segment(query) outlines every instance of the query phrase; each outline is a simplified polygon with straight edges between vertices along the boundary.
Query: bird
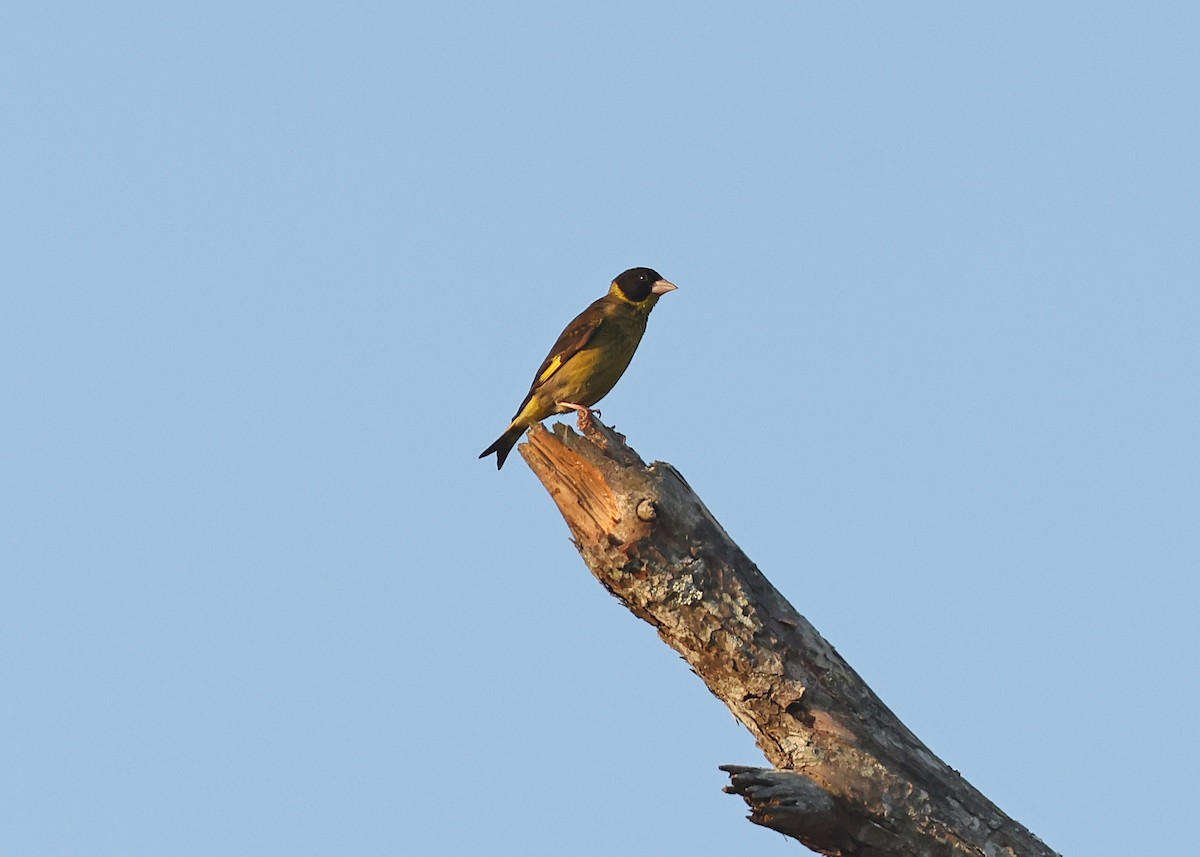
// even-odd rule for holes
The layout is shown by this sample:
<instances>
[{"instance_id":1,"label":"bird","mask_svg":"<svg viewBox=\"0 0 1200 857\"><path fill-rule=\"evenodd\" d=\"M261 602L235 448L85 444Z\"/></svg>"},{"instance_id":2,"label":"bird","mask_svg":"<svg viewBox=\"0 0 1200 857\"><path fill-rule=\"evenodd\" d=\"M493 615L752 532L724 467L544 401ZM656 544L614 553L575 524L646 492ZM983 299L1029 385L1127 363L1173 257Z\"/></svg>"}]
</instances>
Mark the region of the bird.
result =
<instances>
[{"instance_id":1,"label":"bird","mask_svg":"<svg viewBox=\"0 0 1200 857\"><path fill-rule=\"evenodd\" d=\"M654 270L646 267L635 267L621 273L611 283L607 294L592 303L565 328L536 372L528 393L504 433L479 455L481 459L495 453L498 470L502 467L512 448L526 429L556 413L578 412L581 429L590 424L591 408L611 390L626 370L643 336L649 315L661 296L678 288Z\"/></svg>"}]
</instances>

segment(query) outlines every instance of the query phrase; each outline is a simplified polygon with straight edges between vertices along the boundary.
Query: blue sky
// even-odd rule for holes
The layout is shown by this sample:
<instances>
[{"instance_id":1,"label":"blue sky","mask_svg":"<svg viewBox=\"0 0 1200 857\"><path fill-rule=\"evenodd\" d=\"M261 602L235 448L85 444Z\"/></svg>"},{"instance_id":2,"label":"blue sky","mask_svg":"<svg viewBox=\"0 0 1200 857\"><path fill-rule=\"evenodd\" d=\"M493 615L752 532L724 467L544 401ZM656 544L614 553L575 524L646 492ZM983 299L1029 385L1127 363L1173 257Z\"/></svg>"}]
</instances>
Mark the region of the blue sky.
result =
<instances>
[{"instance_id":1,"label":"blue sky","mask_svg":"<svg viewBox=\"0 0 1200 857\"><path fill-rule=\"evenodd\" d=\"M551 502L516 455L502 472L475 457L503 428L558 330L627 266L651 265L681 287L659 304L632 368L601 408L645 458L673 462L756 563L934 751L1063 854L1140 853L1151 829L1162 852L1186 853L1194 784L1200 479L1200 225L1199 14L1188 4L779 4L699 10L694 4L214 4L25 4L3 12L3 152L0 479L0 679L5 853L46 855L797 853L795 844L747 824L716 765L763 761L747 734L674 655L591 580Z\"/></svg>"}]
</instances>

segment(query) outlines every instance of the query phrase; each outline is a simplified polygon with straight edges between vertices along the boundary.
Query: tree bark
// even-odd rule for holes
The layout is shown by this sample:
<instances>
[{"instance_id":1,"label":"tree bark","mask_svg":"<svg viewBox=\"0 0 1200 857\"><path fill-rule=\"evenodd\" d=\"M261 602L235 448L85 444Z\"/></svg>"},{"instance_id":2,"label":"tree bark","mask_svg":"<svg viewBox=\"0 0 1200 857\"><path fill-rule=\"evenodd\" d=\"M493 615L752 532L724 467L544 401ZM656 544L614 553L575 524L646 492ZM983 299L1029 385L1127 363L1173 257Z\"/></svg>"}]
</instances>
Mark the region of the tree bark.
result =
<instances>
[{"instance_id":1,"label":"tree bark","mask_svg":"<svg viewBox=\"0 0 1200 857\"><path fill-rule=\"evenodd\" d=\"M578 550L595 577L635 615L650 623L751 733L775 770L726 765L732 784L725 791L742 795L752 810L750 820L793 837L820 854L878 857L885 855L984 855L988 857L1052 857L1056 853L999 809L925 747L876 696L824 638L780 594L729 537L675 468L659 461L647 466L617 433L593 420L582 436L558 423L553 434L538 424L519 451L551 495L568 524Z\"/></svg>"}]
</instances>

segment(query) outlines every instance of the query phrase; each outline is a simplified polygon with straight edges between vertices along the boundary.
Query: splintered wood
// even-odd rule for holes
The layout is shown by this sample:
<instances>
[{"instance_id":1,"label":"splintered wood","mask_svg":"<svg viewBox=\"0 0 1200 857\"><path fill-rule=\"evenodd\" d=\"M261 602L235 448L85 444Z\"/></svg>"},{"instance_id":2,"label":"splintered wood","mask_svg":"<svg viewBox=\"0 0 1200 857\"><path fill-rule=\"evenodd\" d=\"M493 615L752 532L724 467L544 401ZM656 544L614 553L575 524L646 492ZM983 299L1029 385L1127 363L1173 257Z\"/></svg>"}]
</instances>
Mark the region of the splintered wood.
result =
<instances>
[{"instance_id":1,"label":"splintered wood","mask_svg":"<svg viewBox=\"0 0 1200 857\"><path fill-rule=\"evenodd\" d=\"M552 433L538 424L518 450L548 491L568 525L581 556L597 580L684 657L695 672L749 730L776 770L728 765L732 792L742 795L752 809L751 820L792 836L820 854L872 857L887 855L973 855L981 857L1055 857L1055 853L937 758L895 716L807 620L796 611L736 545L674 467L660 462L647 465L617 433L594 420L582 436L560 423Z\"/></svg>"}]
</instances>

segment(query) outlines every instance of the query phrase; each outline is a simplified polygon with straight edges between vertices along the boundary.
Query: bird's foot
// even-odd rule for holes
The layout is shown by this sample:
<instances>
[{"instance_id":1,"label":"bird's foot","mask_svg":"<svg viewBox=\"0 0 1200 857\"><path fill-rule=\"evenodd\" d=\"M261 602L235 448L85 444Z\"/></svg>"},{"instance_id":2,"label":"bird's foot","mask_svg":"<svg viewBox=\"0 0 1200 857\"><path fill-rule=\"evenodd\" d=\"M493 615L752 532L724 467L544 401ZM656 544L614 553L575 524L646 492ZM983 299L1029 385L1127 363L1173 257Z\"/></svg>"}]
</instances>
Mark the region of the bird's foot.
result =
<instances>
[{"instance_id":1,"label":"bird's foot","mask_svg":"<svg viewBox=\"0 0 1200 857\"><path fill-rule=\"evenodd\" d=\"M600 413L584 406L569 402L562 401L557 403L558 407L566 409L575 410L578 414L578 428L582 431L586 431L592 428L592 417L593 413L598 416Z\"/></svg>"}]
</instances>

